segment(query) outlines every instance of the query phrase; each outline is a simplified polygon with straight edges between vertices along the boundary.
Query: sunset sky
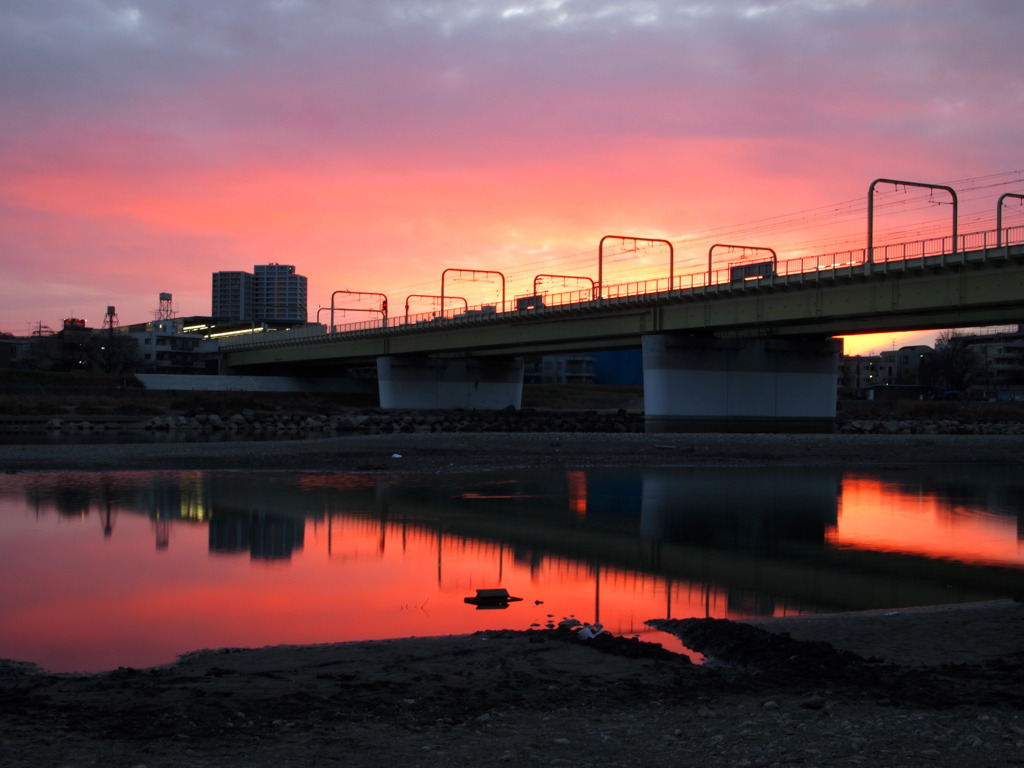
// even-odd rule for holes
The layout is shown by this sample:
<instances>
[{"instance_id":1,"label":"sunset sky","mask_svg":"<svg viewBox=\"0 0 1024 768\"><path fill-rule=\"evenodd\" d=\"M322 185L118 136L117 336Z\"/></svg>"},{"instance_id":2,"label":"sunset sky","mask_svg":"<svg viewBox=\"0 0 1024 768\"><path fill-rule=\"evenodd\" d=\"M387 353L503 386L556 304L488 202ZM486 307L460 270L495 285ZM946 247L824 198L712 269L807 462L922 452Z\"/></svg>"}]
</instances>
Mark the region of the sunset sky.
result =
<instances>
[{"instance_id":1,"label":"sunset sky","mask_svg":"<svg viewBox=\"0 0 1024 768\"><path fill-rule=\"evenodd\" d=\"M211 272L274 262L293 265L308 278L310 320L337 289L383 292L400 308L408 294L438 294L444 268L503 271L510 296L529 293L536 273L596 276L599 238L620 233L673 241L678 272L705 270L709 243L736 242L774 248L784 258L865 246L868 184L880 177L952 185L961 196L961 232L995 228L996 201L1003 192L1024 193L1020 116L1024 113L1020 42L1024 5L1018 0L377 0L8 0L0 6L0 254L4 269L0 330L20 335L74 315L99 328L107 305L115 305L121 325L152 319L160 292L171 292L179 316L210 313ZM878 240L948 234L949 208L927 191L879 190ZM643 272L645 253L608 262L606 282L624 282ZM477 304L495 299L487 283L445 287ZM885 349L906 336L846 344L848 353ZM1024 206L1006 204L1003 224L1024 224Z\"/></svg>"}]
</instances>

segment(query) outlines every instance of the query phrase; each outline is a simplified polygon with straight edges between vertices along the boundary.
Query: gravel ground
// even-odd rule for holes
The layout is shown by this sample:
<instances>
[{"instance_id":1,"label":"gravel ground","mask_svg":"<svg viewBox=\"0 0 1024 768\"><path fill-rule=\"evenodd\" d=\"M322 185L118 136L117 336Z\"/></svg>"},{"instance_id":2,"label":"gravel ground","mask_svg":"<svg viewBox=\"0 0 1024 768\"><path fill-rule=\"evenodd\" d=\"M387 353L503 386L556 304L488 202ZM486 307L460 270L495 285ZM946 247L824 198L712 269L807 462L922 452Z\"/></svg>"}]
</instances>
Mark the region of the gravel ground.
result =
<instances>
[{"instance_id":1,"label":"gravel ground","mask_svg":"<svg viewBox=\"0 0 1024 768\"><path fill-rule=\"evenodd\" d=\"M463 472L524 467L582 468L608 466L796 465L801 466L900 466L930 464L993 464L1014 465L1024 463L1024 435L656 434L613 433L593 434L563 433L412 433L279 441L161 442L122 444L92 444L0 445L0 466L3 470L234 469L238 468L351 472Z\"/></svg>"},{"instance_id":2,"label":"gravel ground","mask_svg":"<svg viewBox=\"0 0 1024 768\"><path fill-rule=\"evenodd\" d=\"M1013 652L972 665L943 662L943 648L957 654L960 641L943 636L943 616L928 612L909 615L890 628L891 637L906 632L933 637L926 664L908 666L887 662L887 640L877 635L871 645L883 657L867 659L843 647L846 640L858 641L857 616L833 624L826 641L809 642L724 620L676 620L671 628L714 660L699 667L654 645L606 635L583 641L570 631L482 632L470 636L252 650L220 650L187 655L174 665L147 670L122 669L99 675L50 675L22 665L0 663L0 763L7 768L126 766L210 768L228 766L344 766L583 765L663 767L694 766L1004 766L1024 763L1024 662L1020 644L1024 608L1008 600L969 608L974 643L1007 633L1018 638Z\"/></svg>"}]
</instances>

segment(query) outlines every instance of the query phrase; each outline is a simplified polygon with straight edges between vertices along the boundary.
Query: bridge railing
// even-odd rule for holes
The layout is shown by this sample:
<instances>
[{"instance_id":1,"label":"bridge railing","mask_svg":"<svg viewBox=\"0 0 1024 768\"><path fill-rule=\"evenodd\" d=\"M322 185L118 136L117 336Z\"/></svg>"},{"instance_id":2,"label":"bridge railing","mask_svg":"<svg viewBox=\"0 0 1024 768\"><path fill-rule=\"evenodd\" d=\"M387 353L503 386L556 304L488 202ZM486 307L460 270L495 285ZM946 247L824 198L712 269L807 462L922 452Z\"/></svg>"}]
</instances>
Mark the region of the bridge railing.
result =
<instances>
[{"instance_id":1,"label":"bridge railing","mask_svg":"<svg viewBox=\"0 0 1024 768\"><path fill-rule=\"evenodd\" d=\"M553 309L590 304L595 299L594 290L589 288L557 293L551 293L543 294L543 298L544 306L533 310L516 311L520 314L526 314L535 313L539 310Z\"/></svg>"},{"instance_id":2,"label":"bridge railing","mask_svg":"<svg viewBox=\"0 0 1024 768\"><path fill-rule=\"evenodd\" d=\"M1001 238L995 230L985 230L957 235L957 249L953 248L953 237L949 236L873 246L872 261L877 264L910 261L923 258L992 249L999 245L1010 245L1024 242L1024 225L1004 229ZM785 260L779 263L777 273L782 276L792 276L863 265L868 261L866 248Z\"/></svg>"},{"instance_id":3,"label":"bridge railing","mask_svg":"<svg viewBox=\"0 0 1024 768\"><path fill-rule=\"evenodd\" d=\"M865 263L865 250L856 250L842 251L784 260L779 263L777 269L777 274L781 276L792 276L804 274L816 275L824 271L835 270Z\"/></svg>"},{"instance_id":4,"label":"bridge railing","mask_svg":"<svg viewBox=\"0 0 1024 768\"><path fill-rule=\"evenodd\" d=\"M691 291L698 288L702 288L709 284L708 274L705 272L693 272L674 276L672 291Z\"/></svg>"},{"instance_id":5,"label":"bridge railing","mask_svg":"<svg viewBox=\"0 0 1024 768\"><path fill-rule=\"evenodd\" d=\"M669 278L634 281L620 284L607 285L603 290L604 298L611 300L615 299L647 296L670 290Z\"/></svg>"}]
</instances>

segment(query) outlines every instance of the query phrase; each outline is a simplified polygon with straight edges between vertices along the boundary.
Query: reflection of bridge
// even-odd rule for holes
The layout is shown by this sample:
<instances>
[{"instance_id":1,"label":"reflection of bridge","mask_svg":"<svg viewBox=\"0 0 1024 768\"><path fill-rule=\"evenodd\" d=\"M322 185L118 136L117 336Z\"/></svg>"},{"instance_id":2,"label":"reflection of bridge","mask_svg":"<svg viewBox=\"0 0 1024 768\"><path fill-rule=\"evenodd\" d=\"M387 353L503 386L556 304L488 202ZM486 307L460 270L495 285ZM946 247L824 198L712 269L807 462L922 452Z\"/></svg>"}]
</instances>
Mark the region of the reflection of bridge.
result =
<instances>
[{"instance_id":1,"label":"reflection of bridge","mask_svg":"<svg viewBox=\"0 0 1024 768\"><path fill-rule=\"evenodd\" d=\"M407 316L329 329L317 326L221 340L221 351L228 369L248 373L323 373L376 363L382 407L519 407L522 387L522 355L643 346L646 415L649 430L707 427L830 429L835 415L835 384L840 345L830 337L848 334L1017 323L1024 314L1024 226L958 235L954 216L953 236L789 260L772 260L691 274L644 281L529 297L493 306L427 316Z\"/></svg>"},{"instance_id":2,"label":"reflection of bridge","mask_svg":"<svg viewBox=\"0 0 1024 768\"><path fill-rule=\"evenodd\" d=\"M511 493L503 503L489 499L485 515L474 502L453 500L449 494L392 486L380 487L376 502L387 510L379 522L421 528L438 534L504 545L530 561L556 557L589 565L596 572L618 570L655 576L669 585L676 583L705 584L732 592L757 595L759 603L776 601L817 610L857 610L983 600L1015 595L1021 579L1019 570L888 552L829 548L825 541L827 530L836 523L840 476L829 470L816 471L767 469L745 473L743 484L734 484L729 495L721 492L723 474L710 478L704 469L687 473L649 472L633 488L644 497L639 514L622 514L622 499L618 497L614 514L582 524L572 511L537 502L551 496L533 488L522 488L523 498Z\"/></svg>"},{"instance_id":3,"label":"reflection of bridge","mask_svg":"<svg viewBox=\"0 0 1024 768\"><path fill-rule=\"evenodd\" d=\"M727 469L679 468L669 471L564 476L507 474L419 486L366 476L227 473L136 475L111 484L108 476L80 476L26 485L28 501L37 508L135 511L156 520L207 522L210 551L248 553L255 558L281 558L302 547L307 520L330 526L331 518L345 516L388 526L504 546L524 560L563 559L605 573L618 571L650 575L667 584L706 584L735 593L754 594L763 601L830 609L863 609L989 599L1019 594L1020 569L885 552L827 547L828 531L837 524L841 476L832 470L797 468L745 468L740 478ZM1021 481L999 468L943 468L890 475L888 481L908 481L908 488L894 493L943 496L970 508L1001 510L1021 528ZM345 540L333 541L335 554L347 552ZM487 488L500 490L493 496L466 492ZM59 506L74 492L73 506Z\"/></svg>"}]
</instances>

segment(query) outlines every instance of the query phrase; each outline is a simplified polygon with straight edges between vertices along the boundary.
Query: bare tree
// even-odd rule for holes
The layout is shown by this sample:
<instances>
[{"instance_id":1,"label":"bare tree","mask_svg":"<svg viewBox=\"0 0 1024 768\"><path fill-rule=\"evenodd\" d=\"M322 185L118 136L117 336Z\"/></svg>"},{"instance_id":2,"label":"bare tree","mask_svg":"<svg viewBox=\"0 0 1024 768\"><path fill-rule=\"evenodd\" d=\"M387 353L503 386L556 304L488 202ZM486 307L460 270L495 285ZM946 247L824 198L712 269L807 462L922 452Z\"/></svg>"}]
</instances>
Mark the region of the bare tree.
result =
<instances>
[{"instance_id":1,"label":"bare tree","mask_svg":"<svg viewBox=\"0 0 1024 768\"><path fill-rule=\"evenodd\" d=\"M938 376L940 383L948 389L962 391L978 380L983 371L983 366L977 352L969 342L969 337L959 330L943 330L937 338L934 354L935 372Z\"/></svg>"},{"instance_id":2,"label":"bare tree","mask_svg":"<svg viewBox=\"0 0 1024 768\"><path fill-rule=\"evenodd\" d=\"M138 353L136 340L122 333L110 333L104 330L93 332L85 346L84 357L90 370L95 372L114 373L130 372L136 368Z\"/></svg>"}]
</instances>

